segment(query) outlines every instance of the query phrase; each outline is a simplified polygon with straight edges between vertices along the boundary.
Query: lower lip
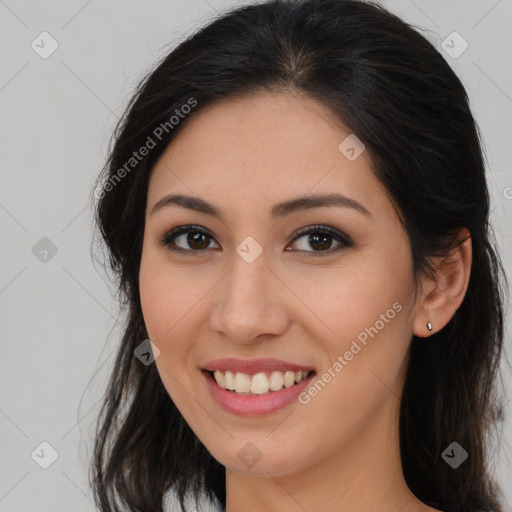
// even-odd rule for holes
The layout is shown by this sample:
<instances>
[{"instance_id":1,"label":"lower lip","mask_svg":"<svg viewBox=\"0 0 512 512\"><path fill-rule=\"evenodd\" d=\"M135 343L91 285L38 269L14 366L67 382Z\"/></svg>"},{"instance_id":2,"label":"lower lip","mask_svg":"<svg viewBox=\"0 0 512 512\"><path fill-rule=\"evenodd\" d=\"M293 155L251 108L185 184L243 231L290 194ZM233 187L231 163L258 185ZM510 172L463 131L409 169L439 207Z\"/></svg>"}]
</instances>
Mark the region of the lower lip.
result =
<instances>
[{"instance_id":1,"label":"lower lip","mask_svg":"<svg viewBox=\"0 0 512 512\"><path fill-rule=\"evenodd\" d=\"M313 372L304 380L287 388L283 388L278 391L271 391L262 395L250 395L238 394L220 387L209 372L202 371L204 377L205 377L209 391L218 404L227 411L238 415L247 416L256 416L268 414L281 409L285 407L297 399L300 393L303 392L315 375Z\"/></svg>"}]
</instances>

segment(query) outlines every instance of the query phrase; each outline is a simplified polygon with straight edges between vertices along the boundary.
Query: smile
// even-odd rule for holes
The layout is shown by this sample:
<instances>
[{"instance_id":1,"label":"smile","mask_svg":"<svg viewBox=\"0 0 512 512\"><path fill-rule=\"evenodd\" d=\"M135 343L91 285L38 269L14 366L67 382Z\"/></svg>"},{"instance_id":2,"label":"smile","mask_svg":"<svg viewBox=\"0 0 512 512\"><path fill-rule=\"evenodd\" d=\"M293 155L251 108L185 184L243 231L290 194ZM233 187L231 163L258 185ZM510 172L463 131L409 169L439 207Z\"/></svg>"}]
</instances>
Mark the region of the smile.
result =
<instances>
[{"instance_id":1,"label":"smile","mask_svg":"<svg viewBox=\"0 0 512 512\"><path fill-rule=\"evenodd\" d=\"M243 416L257 416L271 413L281 409L297 401L300 394L310 383L316 374L316 369L280 360L269 358L263 358L246 360L234 358L222 358L205 364L201 369L210 395L217 404L230 413Z\"/></svg>"},{"instance_id":2,"label":"smile","mask_svg":"<svg viewBox=\"0 0 512 512\"><path fill-rule=\"evenodd\" d=\"M289 370L285 372L278 371L268 372L260 372L253 375L245 373L239 372L215 370L212 374L213 378L220 387L238 394L244 394L261 395L281 390L283 387L288 388L298 383L307 378L312 371L302 371L300 370L296 372Z\"/></svg>"}]
</instances>

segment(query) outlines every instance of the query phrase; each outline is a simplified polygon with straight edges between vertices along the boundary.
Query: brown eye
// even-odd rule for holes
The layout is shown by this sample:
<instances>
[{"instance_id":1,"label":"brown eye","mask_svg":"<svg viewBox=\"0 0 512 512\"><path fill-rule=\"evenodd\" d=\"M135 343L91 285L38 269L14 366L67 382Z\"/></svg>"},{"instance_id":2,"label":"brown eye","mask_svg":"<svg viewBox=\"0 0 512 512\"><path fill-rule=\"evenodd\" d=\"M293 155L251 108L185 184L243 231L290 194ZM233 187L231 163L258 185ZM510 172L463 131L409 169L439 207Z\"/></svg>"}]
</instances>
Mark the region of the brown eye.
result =
<instances>
[{"instance_id":1,"label":"brown eye","mask_svg":"<svg viewBox=\"0 0 512 512\"><path fill-rule=\"evenodd\" d=\"M209 243L209 235L203 233L197 232L189 232L186 236L186 242L191 248L196 249L204 249L208 247Z\"/></svg>"},{"instance_id":2,"label":"brown eye","mask_svg":"<svg viewBox=\"0 0 512 512\"><path fill-rule=\"evenodd\" d=\"M333 238L331 235L321 234L309 234L308 237L308 244L316 250L322 251L330 248Z\"/></svg>"},{"instance_id":3,"label":"brown eye","mask_svg":"<svg viewBox=\"0 0 512 512\"><path fill-rule=\"evenodd\" d=\"M210 243L213 239L210 234L193 226L183 226L172 230L164 235L159 242L162 245L166 246L170 249L176 251L188 252L192 253L203 252L210 246Z\"/></svg>"},{"instance_id":4,"label":"brown eye","mask_svg":"<svg viewBox=\"0 0 512 512\"><path fill-rule=\"evenodd\" d=\"M294 235L293 242L295 242L303 238L306 239L301 244L302 248L298 247L301 252L312 253L307 256L321 256L325 253L330 254L338 251L346 247L350 247L354 244L348 236L337 230L328 226L317 225L299 229ZM329 250L334 240L338 244L333 250ZM312 247L313 251L308 250L308 247Z\"/></svg>"},{"instance_id":5,"label":"brown eye","mask_svg":"<svg viewBox=\"0 0 512 512\"><path fill-rule=\"evenodd\" d=\"M317 225L302 228L294 233L292 243L304 238L305 240L300 245L299 252L305 253L309 256L321 256L325 254L331 254L347 247L351 247L353 243L349 237L336 229L329 226ZM187 253L194 255L198 255L205 252L210 247L210 243L214 240L212 236L204 230L194 226L181 226L164 234L159 240L159 244L167 247L173 251ZM332 249L333 242L337 242L337 245ZM289 251L288 247L284 250Z\"/></svg>"}]
</instances>

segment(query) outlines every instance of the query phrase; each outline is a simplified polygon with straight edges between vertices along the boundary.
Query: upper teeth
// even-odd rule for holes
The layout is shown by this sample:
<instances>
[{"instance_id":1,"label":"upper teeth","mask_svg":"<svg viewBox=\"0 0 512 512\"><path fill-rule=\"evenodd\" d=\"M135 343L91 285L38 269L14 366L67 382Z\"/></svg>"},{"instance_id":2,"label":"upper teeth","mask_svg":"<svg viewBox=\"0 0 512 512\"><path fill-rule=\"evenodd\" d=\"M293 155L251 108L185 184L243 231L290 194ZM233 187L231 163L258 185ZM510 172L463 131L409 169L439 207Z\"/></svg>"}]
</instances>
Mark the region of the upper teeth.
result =
<instances>
[{"instance_id":1,"label":"upper teeth","mask_svg":"<svg viewBox=\"0 0 512 512\"><path fill-rule=\"evenodd\" d=\"M309 373L308 371L297 371L299 372L289 371L284 372L276 371L272 372L269 378L264 371L253 375L237 372L225 371L215 370L214 377L218 385L226 389L241 393L265 394L269 391L277 391L285 387L289 387L301 381L307 377Z\"/></svg>"}]
</instances>

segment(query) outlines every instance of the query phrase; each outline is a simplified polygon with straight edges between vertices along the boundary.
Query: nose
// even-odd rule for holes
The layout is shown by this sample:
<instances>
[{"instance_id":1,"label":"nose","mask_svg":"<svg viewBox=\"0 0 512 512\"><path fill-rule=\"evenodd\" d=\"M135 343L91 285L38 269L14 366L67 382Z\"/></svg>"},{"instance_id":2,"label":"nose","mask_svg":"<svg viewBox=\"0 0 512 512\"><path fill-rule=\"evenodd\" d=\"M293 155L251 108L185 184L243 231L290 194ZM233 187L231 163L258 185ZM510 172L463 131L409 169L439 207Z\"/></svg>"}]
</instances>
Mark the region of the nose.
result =
<instances>
[{"instance_id":1,"label":"nose","mask_svg":"<svg viewBox=\"0 0 512 512\"><path fill-rule=\"evenodd\" d=\"M233 264L231 268L216 286L215 304L210 316L210 328L215 332L222 334L235 343L249 345L274 336L278 336L284 333L288 327L290 320L286 306L286 300L290 300L290 293L284 284L268 265L268 261L264 251L250 264L237 254L233 254Z\"/></svg>"}]
</instances>

